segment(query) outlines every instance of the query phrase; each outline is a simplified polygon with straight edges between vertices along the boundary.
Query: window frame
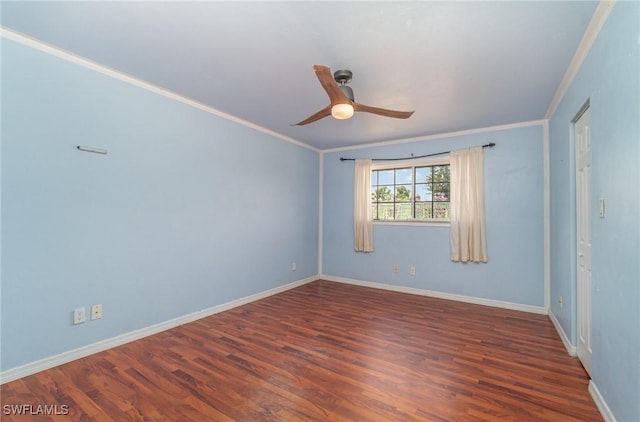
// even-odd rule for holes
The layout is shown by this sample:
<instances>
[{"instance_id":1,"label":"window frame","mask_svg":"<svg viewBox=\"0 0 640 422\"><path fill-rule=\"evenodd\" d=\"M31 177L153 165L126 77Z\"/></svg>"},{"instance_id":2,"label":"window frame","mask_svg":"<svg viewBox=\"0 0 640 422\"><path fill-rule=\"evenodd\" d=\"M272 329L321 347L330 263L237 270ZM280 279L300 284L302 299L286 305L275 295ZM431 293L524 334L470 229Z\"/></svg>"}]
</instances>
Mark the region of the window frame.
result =
<instances>
[{"instance_id":1,"label":"window frame","mask_svg":"<svg viewBox=\"0 0 640 422\"><path fill-rule=\"evenodd\" d=\"M418 167L444 165L450 165L450 156L448 154L440 156L416 159L400 160L377 162L372 163L371 170L373 176L373 171L399 169L410 167L412 170L412 179L415 177L415 168ZM450 227L450 219L419 219L411 218L402 220L385 220L373 219L373 225L379 225L424 226ZM413 191L411 197L411 201L412 215L415 210L415 189L416 181L412 180L412 187Z\"/></svg>"}]
</instances>

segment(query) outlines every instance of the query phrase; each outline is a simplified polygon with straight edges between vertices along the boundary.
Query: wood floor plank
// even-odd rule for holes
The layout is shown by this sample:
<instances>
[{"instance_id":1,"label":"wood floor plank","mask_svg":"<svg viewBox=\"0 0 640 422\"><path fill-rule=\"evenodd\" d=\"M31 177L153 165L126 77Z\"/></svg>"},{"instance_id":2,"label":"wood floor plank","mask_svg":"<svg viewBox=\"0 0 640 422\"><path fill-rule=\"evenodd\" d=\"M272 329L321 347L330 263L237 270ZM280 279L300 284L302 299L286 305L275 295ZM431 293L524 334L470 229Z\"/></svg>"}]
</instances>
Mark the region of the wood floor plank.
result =
<instances>
[{"instance_id":1,"label":"wood floor plank","mask_svg":"<svg viewBox=\"0 0 640 422\"><path fill-rule=\"evenodd\" d=\"M395 421L598 421L602 419L587 390L589 379L578 361L568 356L548 316L539 315L318 280L300 287L3 385L0 390L2 405L68 405L69 414L55 416L2 414L2 421Z\"/></svg>"}]
</instances>

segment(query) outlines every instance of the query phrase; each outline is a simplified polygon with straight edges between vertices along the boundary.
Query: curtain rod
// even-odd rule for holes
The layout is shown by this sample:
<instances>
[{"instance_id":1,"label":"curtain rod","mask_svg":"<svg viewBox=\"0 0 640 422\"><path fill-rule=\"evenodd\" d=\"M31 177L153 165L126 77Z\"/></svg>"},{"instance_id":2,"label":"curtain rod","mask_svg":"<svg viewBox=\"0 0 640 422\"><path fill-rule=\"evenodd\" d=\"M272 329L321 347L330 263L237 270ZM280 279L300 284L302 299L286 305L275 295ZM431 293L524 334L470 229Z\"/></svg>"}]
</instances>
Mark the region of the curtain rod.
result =
<instances>
[{"instance_id":1,"label":"curtain rod","mask_svg":"<svg viewBox=\"0 0 640 422\"><path fill-rule=\"evenodd\" d=\"M452 151L446 151L442 152L417 156L411 155L410 157L398 158L375 158L371 161L390 161L403 160L423 158L433 156L441 155L450 153ZM492 142L481 146L484 148L490 148L495 146L495 143ZM341 157L339 161L355 161L355 158L347 158Z\"/></svg>"}]
</instances>

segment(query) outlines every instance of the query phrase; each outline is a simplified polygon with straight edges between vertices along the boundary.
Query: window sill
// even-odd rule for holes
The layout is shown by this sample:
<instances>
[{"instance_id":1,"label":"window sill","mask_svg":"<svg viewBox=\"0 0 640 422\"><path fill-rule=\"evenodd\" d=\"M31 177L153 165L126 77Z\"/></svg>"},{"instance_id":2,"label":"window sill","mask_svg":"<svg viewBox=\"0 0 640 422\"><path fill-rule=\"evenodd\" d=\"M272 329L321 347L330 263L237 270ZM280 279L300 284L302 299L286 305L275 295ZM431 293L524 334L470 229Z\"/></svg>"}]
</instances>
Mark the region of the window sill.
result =
<instances>
[{"instance_id":1,"label":"window sill","mask_svg":"<svg viewBox=\"0 0 640 422\"><path fill-rule=\"evenodd\" d=\"M450 227L450 221L413 221L409 220L401 221L386 221L374 220L373 223L375 225L380 225L387 226L385 225L394 226L420 226L424 227L428 226L433 227Z\"/></svg>"}]
</instances>

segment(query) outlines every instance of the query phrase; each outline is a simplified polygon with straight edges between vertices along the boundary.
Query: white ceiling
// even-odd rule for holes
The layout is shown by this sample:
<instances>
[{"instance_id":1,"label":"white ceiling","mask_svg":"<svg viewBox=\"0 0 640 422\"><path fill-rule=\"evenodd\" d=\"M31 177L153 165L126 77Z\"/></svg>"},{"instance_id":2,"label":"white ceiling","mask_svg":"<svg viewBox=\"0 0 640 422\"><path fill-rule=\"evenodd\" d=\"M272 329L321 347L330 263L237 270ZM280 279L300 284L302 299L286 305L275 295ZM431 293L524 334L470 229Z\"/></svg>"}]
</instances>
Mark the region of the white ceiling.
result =
<instances>
[{"instance_id":1,"label":"white ceiling","mask_svg":"<svg viewBox=\"0 0 640 422\"><path fill-rule=\"evenodd\" d=\"M320 149L324 149L423 136L535 120L543 118L597 6L597 1L440 2L329 2L323 1L267 2L22 2L2 1L2 26L45 42L208 105L219 110ZM356 101L372 106L416 111L407 121L360 113L343 122L329 117L303 127L290 126L329 104L328 98L317 80L312 65L325 64L336 70L344 68L352 70Z\"/></svg>"}]
</instances>

